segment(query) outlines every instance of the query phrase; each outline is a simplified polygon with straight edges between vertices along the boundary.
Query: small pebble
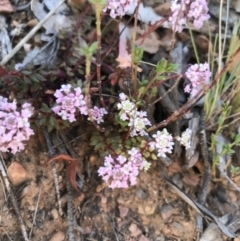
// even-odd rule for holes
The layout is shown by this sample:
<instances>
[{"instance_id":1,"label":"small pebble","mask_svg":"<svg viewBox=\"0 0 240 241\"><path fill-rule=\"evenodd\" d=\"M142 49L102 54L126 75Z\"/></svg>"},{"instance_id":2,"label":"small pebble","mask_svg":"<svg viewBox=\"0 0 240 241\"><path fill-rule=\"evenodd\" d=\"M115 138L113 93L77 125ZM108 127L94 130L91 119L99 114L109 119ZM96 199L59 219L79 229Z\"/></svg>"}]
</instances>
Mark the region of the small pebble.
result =
<instances>
[{"instance_id":1,"label":"small pebble","mask_svg":"<svg viewBox=\"0 0 240 241\"><path fill-rule=\"evenodd\" d=\"M28 180L27 172L23 166L18 162L14 161L16 162L11 163L7 170L8 176L11 182L14 186L17 186L23 183Z\"/></svg>"},{"instance_id":2,"label":"small pebble","mask_svg":"<svg viewBox=\"0 0 240 241\"><path fill-rule=\"evenodd\" d=\"M48 241L64 241L65 237L65 234L63 232L60 231L56 233L51 237L52 238Z\"/></svg>"},{"instance_id":3,"label":"small pebble","mask_svg":"<svg viewBox=\"0 0 240 241\"><path fill-rule=\"evenodd\" d=\"M165 221L171 217L172 215L173 214L174 214L176 210L169 204L167 204L162 207L160 212L163 220Z\"/></svg>"},{"instance_id":4,"label":"small pebble","mask_svg":"<svg viewBox=\"0 0 240 241\"><path fill-rule=\"evenodd\" d=\"M54 219L54 220L58 219L59 215L57 209L55 209L55 208L51 210L51 213Z\"/></svg>"},{"instance_id":5,"label":"small pebble","mask_svg":"<svg viewBox=\"0 0 240 241\"><path fill-rule=\"evenodd\" d=\"M145 200L147 197L148 196L146 192L145 192L140 188L136 190L136 196L140 199Z\"/></svg>"}]
</instances>

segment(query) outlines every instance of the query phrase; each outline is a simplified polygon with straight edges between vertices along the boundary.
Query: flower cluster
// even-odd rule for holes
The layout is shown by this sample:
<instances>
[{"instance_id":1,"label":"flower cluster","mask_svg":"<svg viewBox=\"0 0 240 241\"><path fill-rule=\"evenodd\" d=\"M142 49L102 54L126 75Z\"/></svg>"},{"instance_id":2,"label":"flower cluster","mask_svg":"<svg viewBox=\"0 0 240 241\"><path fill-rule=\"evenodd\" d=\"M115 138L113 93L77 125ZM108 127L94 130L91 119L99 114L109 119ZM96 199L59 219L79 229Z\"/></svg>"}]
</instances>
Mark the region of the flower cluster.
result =
<instances>
[{"instance_id":1,"label":"flower cluster","mask_svg":"<svg viewBox=\"0 0 240 241\"><path fill-rule=\"evenodd\" d=\"M188 0L183 0L177 1L179 0L173 0L171 6L172 15L169 19L172 25L173 30L177 32L181 32L183 28L183 27L187 26L187 21L189 20L193 22L193 26L197 29L200 29L203 25L204 21L208 20L210 17L208 13L208 8L206 0L196 0L192 1Z\"/></svg>"},{"instance_id":2,"label":"flower cluster","mask_svg":"<svg viewBox=\"0 0 240 241\"><path fill-rule=\"evenodd\" d=\"M15 100L11 103L4 97L0 96L0 151L6 152L10 149L13 154L24 149L24 145L23 142L29 140L30 136L34 134L33 130L30 127L29 119L33 114L34 108L28 103L24 103L20 111L17 110L17 104Z\"/></svg>"},{"instance_id":3,"label":"flower cluster","mask_svg":"<svg viewBox=\"0 0 240 241\"><path fill-rule=\"evenodd\" d=\"M180 143L181 145L185 146L186 149L189 149L190 147L191 141L190 143L191 138L192 130L188 129L185 129L187 130L183 132L181 136L182 137L178 137L176 138Z\"/></svg>"},{"instance_id":4,"label":"flower cluster","mask_svg":"<svg viewBox=\"0 0 240 241\"><path fill-rule=\"evenodd\" d=\"M209 85L210 83L211 72L209 68L209 64L207 63L203 63L205 64L195 64L190 66L187 70L185 74L188 79L189 79L191 83L185 86L184 91L188 93L191 93L192 96L195 96L198 92L201 89Z\"/></svg>"},{"instance_id":5,"label":"flower cluster","mask_svg":"<svg viewBox=\"0 0 240 241\"><path fill-rule=\"evenodd\" d=\"M62 85L60 89L55 92L54 96L57 98L56 101L58 105L52 108L52 110L64 120L68 120L72 122L76 120L75 117L76 113L80 112L82 114L87 115L87 108L85 98L83 94L82 93L81 88L78 87L73 89L71 85L67 84L68 85Z\"/></svg>"},{"instance_id":6,"label":"flower cluster","mask_svg":"<svg viewBox=\"0 0 240 241\"><path fill-rule=\"evenodd\" d=\"M137 181L137 177L139 173L139 170L143 170L142 169L146 170L148 169L150 165L142 156L142 155L138 149L134 148L133 148L127 152L129 156L128 159L124 156L120 155L115 159L110 155L105 157L104 162L104 166L99 168L98 172L101 177L107 182L110 183L110 188L128 188L130 184L131 186L136 185Z\"/></svg>"},{"instance_id":7,"label":"flower cluster","mask_svg":"<svg viewBox=\"0 0 240 241\"><path fill-rule=\"evenodd\" d=\"M96 106L93 106L95 107L91 109L91 113L93 118L97 123L97 124L101 124L99 123L103 122L103 118L105 114L109 114L108 113L105 108L100 108ZM87 119L90 120L90 118Z\"/></svg>"},{"instance_id":8,"label":"flower cluster","mask_svg":"<svg viewBox=\"0 0 240 241\"><path fill-rule=\"evenodd\" d=\"M108 10L110 10L110 15L112 18L116 18L118 16L122 17L123 16L124 16L129 9L131 4L135 3L138 1L136 0L108 0L108 1L107 5L103 11L106 12Z\"/></svg>"},{"instance_id":9,"label":"flower cluster","mask_svg":"<svg viewBox=\"0 0 240 241\"><path fill-rule=\"evenodd\" d=\"M57 99L56 98L57 105L51 109L64 120L68 120L70 122L76 121L75 115L79 113L83 115L88 115L88 109L86 103L86 99L82 92L81 88L80 87L74 88L69 84L65 85L61 85L61 89L57 90L56 91L54 95ZM93 118L98 124L102 122L103 122L103 118L104 114L107 114L107 111L103 108L99 108L95 106L95 107L91 109L91 111Z\"/></svg>"},{"instance_id":10,"label":"flower cluster","mask_svg":"<svg viewBox=\"0 0 240 241\"><path fill-rule=\"evenodd\" d=\"M165 129L162 130L164 131L157 131L157 133L153 135L154 141L151 141L149 144L150 148L157 151L158 152L157 156L162 157L166 157L166 153L172 153L173 146L174 144L172 135L168 133L169 132Z\"/></svg>"},{"instance_id":11,"label":"flower cluster","mask_svg":"<svg viewBox=\"0 0 240 241\"><path fill-rule=\"evenodd\" d=\"M137 108L136 104L130 101L127 96L123 93L122 92L119 96L121 101L117 106L120 111L119 115L121 120L124 121L128 121L128 126L131 127L131 130L130 134L132 137L135 136L139 135L142 136L147 135L146 131L146 126L150 126L151 125L150 121L146 118L147 114L145 111L138 111Z\"/></svg>"}]
</instances>

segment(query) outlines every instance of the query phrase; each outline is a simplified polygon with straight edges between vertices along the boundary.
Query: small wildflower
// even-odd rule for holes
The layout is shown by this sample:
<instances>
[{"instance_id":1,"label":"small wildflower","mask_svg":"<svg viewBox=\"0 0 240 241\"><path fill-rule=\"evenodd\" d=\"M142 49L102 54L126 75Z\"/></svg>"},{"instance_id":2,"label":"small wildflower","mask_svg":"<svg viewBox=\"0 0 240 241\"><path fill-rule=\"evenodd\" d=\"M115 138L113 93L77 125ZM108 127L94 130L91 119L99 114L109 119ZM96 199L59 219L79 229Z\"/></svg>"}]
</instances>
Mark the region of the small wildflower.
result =
<instances>
[{"instance_id":1,"label":"small wildflower","mask_svg":"<svg viewBox=\"0 0 240 241\"><path fill-rule=\"evenodd\" d=\"M33 115L34 109L29 103L24 103L19 111L17 109L17 104L15 100L11 103L4 97L0 96L0 151L6 152L10 149L13 154L24 149L24 141L27 141L30 137L30 136L34 134L33 130L30 127L29 118Z\"/></svg>"},{"instance_id":2,"label":"small wildflower","mask_svg":"<svg viewBox=\"0 0 240 241\"><path fill-rule=\"evenodd\" d=\"M22 63L19 63L15 64L15 70L17 71L21 71L23 68L24 67Z\"/></svg>"},{"instance_id":3,"label":"small wildflower","mask_svg":"<svg viewBox=\"0 0 240 241\"><path fill-rule=\"evenodd\" d=\"M121 93L120 96L119 94L121 102L117 104L117 106L120 111L119 115L121 120L126 121L128 121L128 126L131 127L131 131L130 134L132 137L135 136L139 135L142 136L147 135L146 128L146 126L151 126L151 124L149 120L147 118L147 113L144 111L138 111L137 108L136 104L129 100L125 94Z\"/></svg>"},{"instance_id":4,"label":"small wildflower","mask_svg":"<svg viewBox=\"0 0 240 241\"><path fill-rule=\"evenodd\" d=\"M166 129L163 129L163 131L157 131L157 133L153 135L154 141L151 141L149 144L150 147L156 149L158 153L157 156L162 157L166 157L166 154L169 153L169 154L172 153L173 146L174 144L172 135L168 133Z\"/></svg>"},{"instance_id":5,"label":"small wildflower","mask_svg":"<svg viewBox=\"0 0 240 241\"><path fill-rule=\"evenodd\" d=\"M103 179L104 180L109 183L109 187L114 189L115 188L128 188L130 184L131 186L136 185L137 181L137 177L139 173L139 171L144 169L145 171L149 168L150 164L143 158L141 153L140 152L137 148L132 148L132 149L128 151L128 158L124 156L120 155L115 159L110 155L104 158L104 166L99 168L98 173Z\"/></svg>"},{"instance_id":6,"label":"small wildflower","mask_svg":"<svg viewBox=\"0 0 240 241\"><path fill-rule=\"evenodd\" d=\"M109 114L108 113L105 108L100 108L96 106L93 106L95 107L91 109L91 111L93 118L97 123L97 124L101 124L99 123L104 122L103 118L105 114ZM90 118L87 119L90 120Z\"/></svg>"},{"instance_id":7,"label":"small wildflower","mask_svg":"<svg viewBox=\"0 0 240 241\"><path fill-rule=\"evenodd\" d=\"M181 143L181 145L185 146L186 149L189 149L190 147L191 141L190 143L191 138L192 130L191 131L188 127L188 129L182 133L181 137L177 137L176 139Z\"/></svg>"},{"instance_id":8,"label":"small wildflower","mask_svg":"<svg viewBox=\"0 0 240 241\"><path fill-rule=\"evenodd\" d=\"M208 20L211 17L208 13L208 8L206 0L196 0L192 1L188 0L173 0L171 6L172 15L169 19L172 25L173 30L176 32L182 32L182 29L187 26L187 22L189 21L193 23L193 25L196 29L200 29L203 25L204 21Z\"/></svg>"},{"instance_id":9,"label":"small wildflower","mask_svg":"<svg viewBox=\"0 0 240 241\"><path fill-rule=\"evenodd\" d=\"M203 89L209 85L210 83L211 72L209 68L209 64L207 63L203 63L205 64L195 64L190 66L187 70L185 74L188 79L189 79L191 83L185 86L184 91L188 93L191 93L192 96L195 96L201 88L202 89Z\"/></svg>"},{"instance_id":10,"label":"small wildflower","mask_svg":"<svg viewBox=\"0 0 240 241\"><path fill-rule=\"evenodd\" d=\"M108 0L108 4L107 5L103 11L106 12L108 10L110 10L110 15L112 18L116 18L118 16L122 17L123 16L124 16L129 9L131 4L135 3L138 1L136 0L118 0L120 1L112 0Z\"/></svg>"},{"instance_id":11,"label":"small wildflower","mask_svg":"<svg viewBox=\"0 0 240 241\"><path fill-rule=\"evenodd\" d=\"M87 110L86 101L84 95L83 95L81 90L79 87L75 88L74 88L69 84L65 85L61 85L61 89L57 90L56 91L54 95L56 98L57 106L56 106L51 109L64 120L67 120L71 122L75 121L75 115L79 112L84 115L87 115Z\"/></svg>"}]
</instances>

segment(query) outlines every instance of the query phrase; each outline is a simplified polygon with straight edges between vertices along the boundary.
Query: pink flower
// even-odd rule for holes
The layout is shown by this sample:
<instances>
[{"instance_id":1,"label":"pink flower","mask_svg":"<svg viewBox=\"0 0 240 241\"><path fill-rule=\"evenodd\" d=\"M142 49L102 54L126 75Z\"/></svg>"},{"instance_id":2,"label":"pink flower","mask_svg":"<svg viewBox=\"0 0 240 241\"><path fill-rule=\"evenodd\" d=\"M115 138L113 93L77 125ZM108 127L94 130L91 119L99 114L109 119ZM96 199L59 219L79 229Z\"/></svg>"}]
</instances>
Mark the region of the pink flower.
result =
<instances>
[{"instance_id":1,"label":"pink flower","mask_svg":"<svg viewBox=\"0 0 240 241\"><path fill-rule=\"evenodd\" d=\"M192 96L195 96L200 90L205 88L210 85L210 82L211 72L209 68L209 64L207 63L203 63L205 64L199 64L191 65L187 70L185 74L188 79L190 80L190 84L186 85L184 91L188 93L191 93Z\"/></svg>"},{"instance_id":2,"label":"pink flower","mask_svg":"<svg viewBox=\"0 0 240 241\"><path fill-rule=\"evenodd\" d=\"M131 4L135 3L138 1L136 0L121 0L115 1L117 0L108 0L108 1L107 5L103 11L106 12L108 10L110 10L110 15L112 18L116 18L117 16L121 16L120 17L124 16L129 9Z\"/></svg>"},{"instance_id":3,"label":"pink flower","mask_svg":"<svg viewBox=\"0 0 240 241\"><path fill-rule=\"evenodd\" d=\"M137 181L137 177L139 173L139 171L143 169L146 170L150 165L142 156L142 155L138 149L134 148L128 151L129 156L127 157L120 155L115 159L113 159L111 155L105 157L104 162L104 166L99 168L98 173L103 179L104 180L109 183L109 187L112 188L128 188L130 184L131 185L136 185Z\"/></svg>"},{"instance_id":4,"label":"pink flower","mask_svg":"<svg viewBox=\"0 0 240 241\"><path fill-rule=\"evenodd\" d=\"M24 142L28 140L30 136L34 134L33 130L30 127L29 119L33 114L34 110L32 106L28 103L23 104L19 112L17 109L17 104L15 100L11 103L7 99L0 96L0 151L6 152L10 150L13 154L24 149Z\"/></svg>"},{"instance_id":5,"label":"pink flower","mask_svg":"<svg viewBox=\"0 0 240 241\"><path fill-rule=\"evenodd\" d=\"M103 118L105 114L109 114L108 113L105 108L100 108L96 106L93 106L95 107L91 109L92 116L95 121L99 124L102 122L104 122ZM87 119L90 120L90 118Z\"/></svg>"},{"instance_id":6,"label":"pink flower","mask_svg":"<svg viewBox=\"0 0 240 241\"><path fill-rule=\"evenodd\" d=\"M68 120L68 121L72 122L76 120L75 115L79 112L82 114L87 115L87 108L85 98L83 94L82 95L82 91L79 87L75 88L74 88L69 84L65 85L61 85L61 89L57 90L56 91L54 95L57 99L56 100L57 105L51 109L64 120Z\"/></svg>"},{"instance_id":7,"label":"pink flower","mask_svg":"<svg viewBox=\"0 0 240 241\"><path fill-rule=\"evenodd\" d=\"M177 32L181 32L183 28L187 26L187 21L193 22L193 26L197 29L200 29L203 25L204 21L208 20L210 17L208 13L208 8L206 0L196 0L192 1L188 0L183 0L177 1L179 0L173 0L171 6L172 15L169 19L172 25L173 30Z\"/></svg>"}]
</instances>

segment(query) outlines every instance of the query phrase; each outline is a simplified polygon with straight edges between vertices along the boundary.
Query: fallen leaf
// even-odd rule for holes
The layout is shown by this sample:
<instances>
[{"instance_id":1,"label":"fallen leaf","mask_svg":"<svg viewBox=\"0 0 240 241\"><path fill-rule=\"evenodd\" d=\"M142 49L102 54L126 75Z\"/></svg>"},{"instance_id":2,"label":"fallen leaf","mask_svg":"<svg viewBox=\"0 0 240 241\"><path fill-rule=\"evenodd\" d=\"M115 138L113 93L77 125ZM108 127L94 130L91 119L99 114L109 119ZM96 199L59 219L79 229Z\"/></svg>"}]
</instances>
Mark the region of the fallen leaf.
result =
<instances>
[{"instance_id":1,"label":"fallen leaf","mask_svg":"<svg viewBox=\"0 0 240 241\"><path fill-rule=\"evenodd\" d=\"M55 161L62 161L62 160L67 162L68 163L67 168L67 175L70 181L70 182L75 189L79 192L79 189L76 180L77 159L75 159L69 156L69 155L64 154L60 154L56 156L55 156L48 161L47 164L48 165L49 165Z\"/></svg>"}]
</instances>

